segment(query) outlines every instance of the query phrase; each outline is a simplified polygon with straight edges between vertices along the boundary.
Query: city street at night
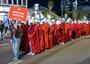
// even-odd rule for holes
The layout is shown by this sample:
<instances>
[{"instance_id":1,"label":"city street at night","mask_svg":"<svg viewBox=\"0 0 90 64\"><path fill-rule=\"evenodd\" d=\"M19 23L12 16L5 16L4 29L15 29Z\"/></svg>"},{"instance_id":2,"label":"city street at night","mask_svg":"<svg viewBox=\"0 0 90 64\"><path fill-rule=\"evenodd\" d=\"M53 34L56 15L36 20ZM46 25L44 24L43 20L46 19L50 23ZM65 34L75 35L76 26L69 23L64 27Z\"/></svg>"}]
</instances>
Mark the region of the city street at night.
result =
<instances>
[{"instance_id":1,"label":"city street at night","mask_svg":"<svg viewBox=\"0 0 90 64\"><path fill-rule=\"evenodd\" d=\"M0 64L90 64L90 0L0 0Z\"/></svg>"}]
</instances>

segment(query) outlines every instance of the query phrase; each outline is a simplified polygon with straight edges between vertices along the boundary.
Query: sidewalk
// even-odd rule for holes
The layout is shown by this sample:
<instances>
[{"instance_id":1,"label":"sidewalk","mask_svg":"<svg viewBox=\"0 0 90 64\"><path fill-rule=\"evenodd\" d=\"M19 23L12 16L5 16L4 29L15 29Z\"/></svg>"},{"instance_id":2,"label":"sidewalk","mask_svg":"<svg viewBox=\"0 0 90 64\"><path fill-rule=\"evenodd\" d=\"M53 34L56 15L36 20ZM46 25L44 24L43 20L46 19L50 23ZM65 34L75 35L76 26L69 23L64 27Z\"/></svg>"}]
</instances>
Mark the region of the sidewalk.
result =
<instances>
[{"instance_id":1,"label":"sidewalk","mask_svg":"<svg viewBox=\"0 0 90 64\"><path fill-rule=\"evenodd\" d=\"M10 33L8 29L7 34L6 36L4 32L3 33L3 40L0 41L0 44L6 44L10 43L10 39L9 36L10 38Z\"/></svg>"}]
</instances>

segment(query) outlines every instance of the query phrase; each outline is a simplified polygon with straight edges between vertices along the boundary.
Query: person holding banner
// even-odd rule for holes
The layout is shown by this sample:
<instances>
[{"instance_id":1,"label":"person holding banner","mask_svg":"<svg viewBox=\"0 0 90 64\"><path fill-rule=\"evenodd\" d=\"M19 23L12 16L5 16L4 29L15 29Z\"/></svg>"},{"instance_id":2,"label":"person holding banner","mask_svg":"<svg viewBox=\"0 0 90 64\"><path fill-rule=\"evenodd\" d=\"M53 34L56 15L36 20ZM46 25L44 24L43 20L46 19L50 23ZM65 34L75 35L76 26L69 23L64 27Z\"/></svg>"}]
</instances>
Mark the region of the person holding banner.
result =
<instances>
[{"instance_id":1,"label":"person holding banner","mask_svg":"<svg viewBox=\"0 0 90 64\"><path fill-rule=\"evenodd\" d=\"M20 26L16 23L18 22L12 22L14 23L10 26L10 30L12 34L11 37L12 35L11 40L13 50L14 60L13 58L14 62L17 62L19 58L19 51L20 39Z\"/></svg>"}]
</instances>

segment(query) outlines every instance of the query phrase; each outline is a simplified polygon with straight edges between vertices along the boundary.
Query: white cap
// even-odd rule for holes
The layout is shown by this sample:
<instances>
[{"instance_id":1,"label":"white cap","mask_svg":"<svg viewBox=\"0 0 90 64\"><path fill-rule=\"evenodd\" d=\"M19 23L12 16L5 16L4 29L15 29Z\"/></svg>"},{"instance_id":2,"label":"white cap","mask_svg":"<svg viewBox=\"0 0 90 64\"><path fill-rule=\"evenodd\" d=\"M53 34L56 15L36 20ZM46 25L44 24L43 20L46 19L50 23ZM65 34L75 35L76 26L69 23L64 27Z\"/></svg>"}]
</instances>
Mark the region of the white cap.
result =
<instances>
[{"instance_id":1,"label":"white cap","mask_svg":"<svg viewBox=\"0 0 90 64\"><path fill-rule=\"evenodd\" d=\"M49 22L49 25L52 25L52 22Z\"/></svg>"},{"instance_id":2,"label":"white cap","mask_svg":"<svg viewBox=\"0 0 90 64\"><path fill-rule=\"evenodd\" d=\"M52 19L51 22L55 22L55 19Z\"/></svg>"},{"instance_id":3,"label":"white cap","mask_svg":"<svg viewBox=\"0 0 90 64\"><path fill-rule=\"evenodd\" d=\"M78 20L78 23L84 23L80 20Z\"/></svg>"},{"instance_id":4,"label":"white cap","mask_svg":"<svg viewBox=\"0 0 90 64\"><path fill-rule=\"evenodd\" d=\"M62 18L63 21L66 21L64 20L66 19Z\"/></svg>"},{"instance_id":5,"label":"white cap","mask_svg":"<svg viewBox=\"0 0 90 64\"><path fill-rule=\"evenodd\" d=\"M43 22L40 22L40 24L43 24Z\"/></svg>"},{"instance_id":6,"label":"white cap","mask_svg":"<svg viewBox=\"0 0 90 64\"><path fill-rule=\"evenodd\" d=\"M56 22L57 25L61 24L61 23L58 19Z\"/></svg>"},{"instance_id":7,"label":"white cap","mask_svg":"<svg viewBox=\"0 0 90 64\"><path fill-rule=\"evenodd\" d=\"M70 23L72 20L71 18L68 18L66 22Z\"/></svg>"},{"instance_id":8,"label":"white cap","mask_svg":"<svg viewBox=\"0 0 90 64\"><path fill-rule=\"evenodd\" d=\"M61 22L65 22L65 19L63 18L61 18Z\"/></svg>"},{"instance_id":9,"label":"white cap","mask_svg":"<svg viewBox=\"0 0 90 64\"><path fill-rule=\"evenodd\" d=\"M77 23L77 20L74 20L74 23Z\"/></svg>"},{"instance_id":10,"label":"white cap","mask_svg":"<svg viewBox=\"0 0 90 64\"><path fill-rule=\"evenodd\" d=\"M35 4L35 10L39 10L39 4Z\"/></svg>"},{"instance_id":11,"label":"white cap","mask_svg":"<svg viewBox=\"0 0 90 64\"><path fill-rule=\"evenodd\" d=\"M34 23L35 20L34 17L31 17L30 22L29 20L29 24L32 23Z\"/></svg>"}]
</instances>

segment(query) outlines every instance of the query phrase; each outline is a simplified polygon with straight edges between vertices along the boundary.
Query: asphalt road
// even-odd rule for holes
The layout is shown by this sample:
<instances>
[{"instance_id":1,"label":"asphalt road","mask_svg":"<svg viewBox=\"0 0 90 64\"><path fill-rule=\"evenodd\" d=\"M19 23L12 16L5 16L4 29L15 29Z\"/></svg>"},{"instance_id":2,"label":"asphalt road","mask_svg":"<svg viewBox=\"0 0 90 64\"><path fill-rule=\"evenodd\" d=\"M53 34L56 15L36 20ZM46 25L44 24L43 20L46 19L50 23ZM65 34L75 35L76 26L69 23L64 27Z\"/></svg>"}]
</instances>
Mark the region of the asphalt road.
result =
<instances>
[{"instance_id":1,"label":"asphalt road","mask_svg":"<svg viewBox=\"0 0 90 64\"><path fill-rule=\"evenodd\" d=\"M62 51L47 59L46 60L41 62L40 64L90 64L90 39L84 39L71 46L66 49L65 49Z\"/></svg>"},{"instance_id":2,"label":"asphalt road","mask_svg":"<svg viewBox=\"0 0 90 64\"><path fill-rule=\"evenodd\" d=\"M0 64L8 64L8 62L11 62L13 57L12 52L12 46L10 42L10 39L8 38L4 38L4 40L2 41L0 41Z\"/></svg>"},{"instance_id":3,"label":"asphalt road","mask_svg":"<svg viewBox=\"0 0 90 64\"><path fill-rule=\"evenodd\" d=\"M64 45L60 45L48 50L47 50L40 54L38 54L34 56L28 55L30 56L26 55L21 59L22 62L18 64L90 64L90 38L86 37L88 38L80 38L74 41L72 41ZM13 55L12 54L12 49L11 44L9 40L10 39L7 39L4 41L8 43L0 44L0 64L7 64L11 62L12 62Z\"/></svg>"}]
</instances>

